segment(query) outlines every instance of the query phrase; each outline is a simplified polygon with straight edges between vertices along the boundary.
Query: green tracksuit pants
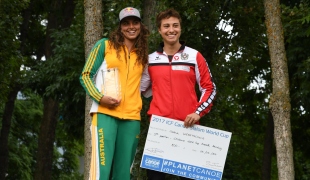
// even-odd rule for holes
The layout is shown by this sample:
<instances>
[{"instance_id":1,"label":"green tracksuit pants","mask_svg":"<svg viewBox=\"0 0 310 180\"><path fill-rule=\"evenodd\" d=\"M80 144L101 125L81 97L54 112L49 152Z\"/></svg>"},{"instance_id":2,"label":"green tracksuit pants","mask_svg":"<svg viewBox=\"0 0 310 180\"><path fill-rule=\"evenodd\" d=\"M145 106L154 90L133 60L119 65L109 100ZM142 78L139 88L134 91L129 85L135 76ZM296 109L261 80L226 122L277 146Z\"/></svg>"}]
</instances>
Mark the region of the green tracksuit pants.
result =
<instances>
[{"instance_id":1,"label":"green tracksuit pants","mask_svg":"<svg viewBox=\"0 0 310 180\"><path fill-rule=\"evenodd\" d=\"M111 176L113 180L130 180L130 169L133 162L137 147L139 139L140 127L140 120L123 120L103 114L98 113L93 115L91 128L92 144L92 152L90 172L90 180L109 180L110 172L112 172Z\"/></svg>"}]
</instances>

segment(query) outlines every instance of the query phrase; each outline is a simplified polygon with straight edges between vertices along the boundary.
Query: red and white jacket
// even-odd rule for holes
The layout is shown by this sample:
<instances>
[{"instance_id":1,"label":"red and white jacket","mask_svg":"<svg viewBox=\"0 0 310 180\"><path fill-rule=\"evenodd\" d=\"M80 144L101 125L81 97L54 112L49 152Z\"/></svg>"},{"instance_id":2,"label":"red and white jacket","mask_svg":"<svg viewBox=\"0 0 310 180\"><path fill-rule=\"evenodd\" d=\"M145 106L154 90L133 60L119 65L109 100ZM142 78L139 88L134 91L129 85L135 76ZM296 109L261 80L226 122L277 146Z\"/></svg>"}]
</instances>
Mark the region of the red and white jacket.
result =
<instances>
[{"instance_id":1,"label":"red and white jacket","mask_svg":"<svg viewBox=\"0 0 310 180\"><path fill-rule=\"evenodd\" d=\"M212 79L212 76L210 70L206 61L202 54L196 50L186 46L183 44L178 52L174 54L171 61L165 52L163 52L163 44L161 44L160 48L155 52L149 55L149 63L148 68L145 69L141 81L141 90L146 97L153 95L152 100L148 111L148 115L156 115L180 120L184 121L187 115L195 112L202 117L211 110L212 104L216 94L216 87ZM201 93L199 101L198 100L195 89L196 83ZM151 91L147 90L151 85Z\"/></svg>"}]
</instances>

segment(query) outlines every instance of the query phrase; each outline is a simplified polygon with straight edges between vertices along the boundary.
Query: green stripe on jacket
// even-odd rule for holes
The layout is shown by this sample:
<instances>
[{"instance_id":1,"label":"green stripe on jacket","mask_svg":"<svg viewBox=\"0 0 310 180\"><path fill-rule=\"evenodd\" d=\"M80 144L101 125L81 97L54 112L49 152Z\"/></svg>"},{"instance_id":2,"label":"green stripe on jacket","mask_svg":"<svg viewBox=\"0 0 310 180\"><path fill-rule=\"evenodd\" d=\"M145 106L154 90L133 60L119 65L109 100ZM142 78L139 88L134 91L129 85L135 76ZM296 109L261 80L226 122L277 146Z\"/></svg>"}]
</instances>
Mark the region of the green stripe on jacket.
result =
<instances>
[{"instance_id":1,"label":"green stripe on jacket","mask_svg":"<svg viewBox=\"0 0 310 180\"><path fill-rule=\"evenodd\" d=\"M88 95L95 101L96 101L98 104L103 95L95 86L94 77L96 74L99 68L104 60L105 48L105 42L108 38L103 38L96 43L92 49L87 59L82 72L80 76L80 82L83 87Z\"/></svg>"}]
</instances>

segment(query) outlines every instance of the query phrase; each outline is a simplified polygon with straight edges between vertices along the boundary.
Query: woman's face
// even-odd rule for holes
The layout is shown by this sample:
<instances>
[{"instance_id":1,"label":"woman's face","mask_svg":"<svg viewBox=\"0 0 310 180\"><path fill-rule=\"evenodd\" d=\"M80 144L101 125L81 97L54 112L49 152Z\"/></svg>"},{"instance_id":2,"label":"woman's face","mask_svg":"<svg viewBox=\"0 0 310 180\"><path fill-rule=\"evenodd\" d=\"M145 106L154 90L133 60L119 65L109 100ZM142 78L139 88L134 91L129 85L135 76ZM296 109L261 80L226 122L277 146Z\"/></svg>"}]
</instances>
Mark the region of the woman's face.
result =
<instances>
[{"instance_id":1,"label":"woman's face","mask_svg":"<svg viewBox=\"0 0 310 180\"><path fill-rule=\"evenodd\" d=\"M135 17L125 17L121 22L121 31L125 39L130 40L136 40L136 39L140 33L141 30L141 26L140 19L139 19Z\"/></svg>"},{"instance_id":2,"label":"woman's face","mask_svg":"<svg viewBox=\"0 0 310 180\"><path fill-rule=\"evenodd\" d=\"M175 17L169 17L171 18L163 19L161 21L161 25L159 29L158 30L162 37L165 44L169 44L172 45L179 42L179 40L181 33L181 25L179 19Z\"/></svg>"}]
</instances>

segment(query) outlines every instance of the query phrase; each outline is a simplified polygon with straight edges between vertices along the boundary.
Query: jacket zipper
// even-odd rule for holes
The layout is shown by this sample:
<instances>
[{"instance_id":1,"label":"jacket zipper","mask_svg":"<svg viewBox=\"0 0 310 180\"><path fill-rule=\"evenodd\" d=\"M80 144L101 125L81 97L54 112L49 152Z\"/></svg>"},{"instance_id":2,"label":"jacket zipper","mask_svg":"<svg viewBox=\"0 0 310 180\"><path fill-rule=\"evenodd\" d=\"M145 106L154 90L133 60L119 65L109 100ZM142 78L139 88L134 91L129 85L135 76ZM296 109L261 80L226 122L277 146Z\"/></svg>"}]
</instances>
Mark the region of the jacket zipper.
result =
<instances>
[{"instance_id":1,"label":"jacket zipper","mask_svg":"<svg viewBox=\"0 0 310 180\"><path fill-rule=\"evenodd\" d=\"M170 113L174 116L172 117L175 117L174 114L175 113L174 108L174 103L173 98L174 100L173 95L172 80L172 61L174 57L174 55L172 55L171 61L168 55L168 57L170 68L170 85L171 91L170 89L171 95L172 109L172 113Z\"/></svg>"},{"instance_id":2,"label":"jacket zipper","mask_svg":"<svg viewBox=\"0 0 310 180\"><path fill-rule=\"evenodd\" d=\"M126 86L125 84L124 90L123 103L125 100L125 96L126 98L125 93L126 95L126 91L125 87L127 88L128 77L129 75L130 59L130 53L132 53L127 50L128 52L128 56L127 67L126 72L127 70L126 77ZM123 111L121 112L124 112L124 105L123 107Z\"/></svg>"}]
</instances>

